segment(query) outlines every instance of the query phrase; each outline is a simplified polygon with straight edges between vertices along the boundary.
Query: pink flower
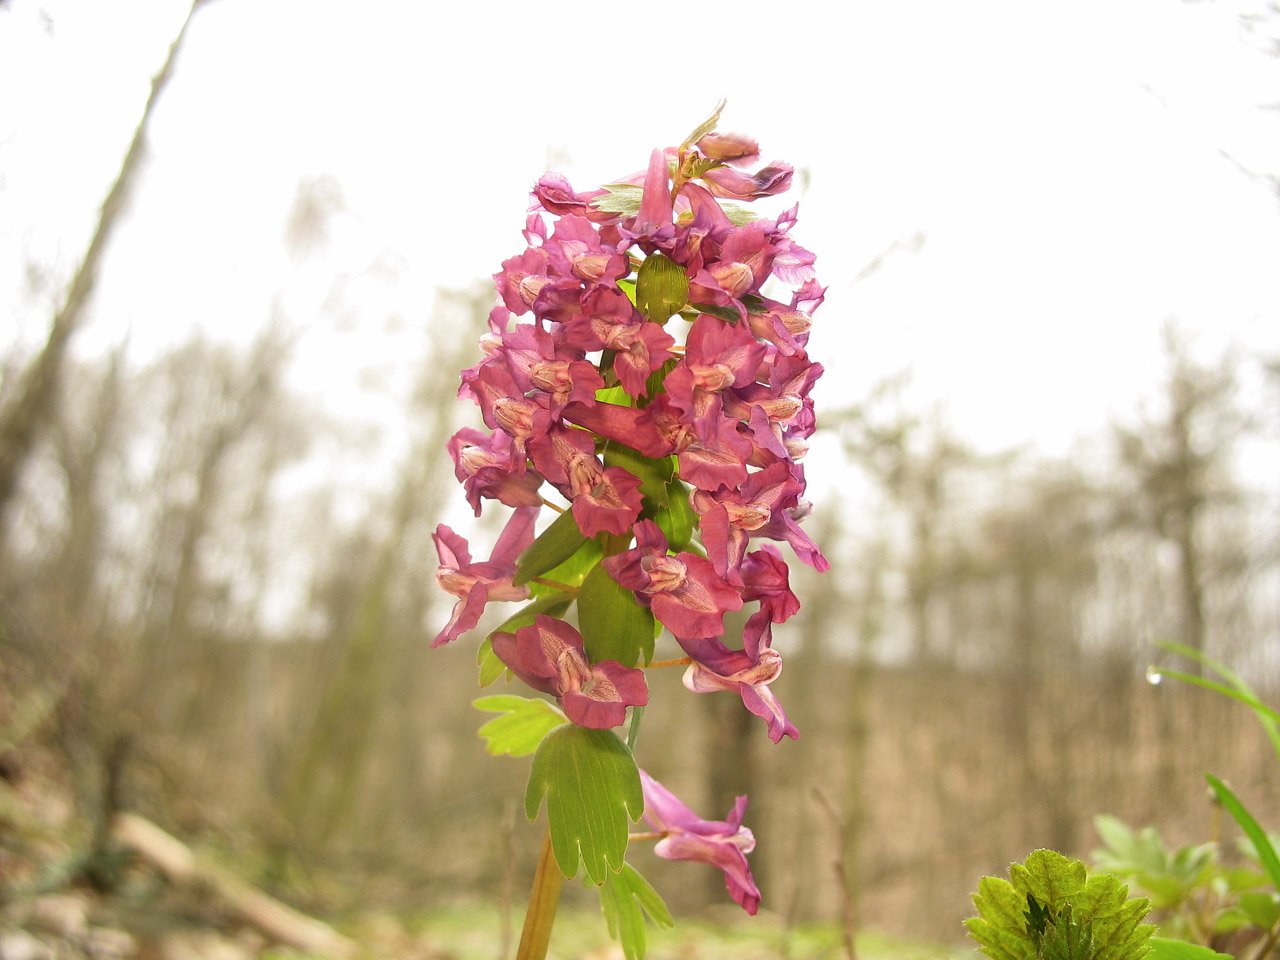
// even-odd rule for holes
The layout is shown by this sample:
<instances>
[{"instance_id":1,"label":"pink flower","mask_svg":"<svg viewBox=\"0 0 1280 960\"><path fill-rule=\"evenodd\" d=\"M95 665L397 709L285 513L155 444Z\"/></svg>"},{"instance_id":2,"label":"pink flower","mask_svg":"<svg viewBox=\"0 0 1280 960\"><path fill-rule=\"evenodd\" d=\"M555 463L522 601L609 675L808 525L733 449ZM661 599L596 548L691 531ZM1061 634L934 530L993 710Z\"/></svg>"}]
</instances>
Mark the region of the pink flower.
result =
<instances>
[{"instance_id":1,"label":"pink flower","mask_svg":"<svg viewBox=\"0 0 1280 960\"><path fill-rule=\"evenodd\" d=\"M517 557L533 542L535 520L539 510L536 505L516 509L501 533L489 560L485 562L472 562L467 541L445 525L439 525L433 536L439 559L435 580L441 588L458 598L449 621L432 642L432 648L450 642L477 624L487 602L528 599L529 593L527 587L512 584Z\"/></svg>"},{"instance_id":2,"label":"pink flower","mask_svg":"<svg viewBox=\"0 0 1280 960\"><path fill-rule=\"evenodd\" d=\"M692 692L706 693L724 690L737 693L748 710L766 721L770 739L776 744L785 736L798 739L798 732L768 686L780 675L782 668L782 655L770 648L760 650L758 658L754 659L744 651L730 650L716 638L678 639L693 661L683 677L684 686Z\"/></svg>"},{"instance_id":3,"label":"pink flower","mask_svg":"<svg viewBox=\"0 0 1280 960\"><path fill-rule=\"evenodd\" d=\"M748 798L739 795L726 821L707 821L698 817L668 789L641 769L640 774L644 800L644 817L654 829L665 834L655 847L657 855L666 859L700 861L710 864L723 871L727 888L732 898L751 916L757 913L761 897L753 878L746 857L755 847L755 838L750 830L741 825Z\"/></svg>"},{"instance_id":4,"label":"pink flower","mask_svg":"<svg viewBox=\"0 0 1280 960\"><path fill-rule=\"evenodd\" d=\"M624 722L626 707L647 705L648 693L643 671L610 660L592 664L587 659L580 633L565 621L539 614L533 624L518 629L514 634L504 632L494 633L492 643L495 654L531 688L558 696L568 718L579 726L608 730Z\"/></svg>"},{"instance_id":5,"label":"pink flower","mask_svg":"<svg viewBox=\"0 0 1280 960\"><path fill-rule=\"evenodd\" d=\"M716 574L711 561L685 551L669 557L667 541L655 523L645 519L635 525L636 547L601 561L616 583L637 593L637 598L649 605L655 615L677 638L717 636L723 632L724 612L741 609L743 602L737 591Z\"/></svg>"},{"instance_id":6,"label":"pink flower","mask_svg":"<svg viewBox=\"0 0 1280 960\"><path fill-rule=\"evenodd\" d=\"M538 473L527 469L523 458L515 458L512 438L503 431L494 431L490 436L472 428L462 428L448 441L447 448L455 466L455 477L464 484L468 501L478 517L481 513L481 498L494 499L511 507L536 506L542 503L538 490L544 480Z\"/></svg>"}]
</instances>

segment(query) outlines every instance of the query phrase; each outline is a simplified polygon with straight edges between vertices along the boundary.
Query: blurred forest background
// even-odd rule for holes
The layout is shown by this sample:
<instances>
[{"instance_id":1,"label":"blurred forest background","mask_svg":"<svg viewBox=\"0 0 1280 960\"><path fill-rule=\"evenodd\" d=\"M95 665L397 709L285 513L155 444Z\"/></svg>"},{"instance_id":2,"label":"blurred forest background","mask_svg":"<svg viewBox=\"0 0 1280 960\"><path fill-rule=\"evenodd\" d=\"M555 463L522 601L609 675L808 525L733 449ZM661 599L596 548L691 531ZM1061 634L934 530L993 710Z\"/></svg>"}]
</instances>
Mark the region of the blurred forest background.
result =
<instances>
[{"instance_id":1,"label":"blurred forest background","mask_svg":"<svg viewBox=\"0 0 1280 960\"><path fill-rule=\"evenodd\" d=\"M330 176L301 176L279 235L287 270L251 338L194 334L140 359L127 340L76 351L131 206L149 187L144 161L151 111L180 67L181 36L160 73L84 249L63 282L33 257L26 314L44 312L44 337L4 337L0 387L0 896L12 898L84 879L111 886L109 821L132 810L228 863L247 881L317 914L426 907L480 899L520 904L538 839L516 808L528 762L487 757L476 734L474 639L427 651L453 600L436 591L430 533L441 520L469 527L443 443L476 416L456 399L457 369L472 362L493 294L486 280L437 291L429 316L398 317L384 305L406 269L391 250L355 257L339 249L347 207L341 182ZM751 795L747 821L761 842L751 861L769 909L789 921L839 918L846 900L832 860L846 871L858 926L955 942L975 881L1042 845L1083 857L1098 844L1091 818L1107 811L1134 825L1156 824L1171 843L1198 842L1218 835L1201 773L1217 772L1259 813L1276 815L1280 776L1249 712L1186 686L1147 682L1157 639L1179 640L1237 668L1275 704L1280 677L1280 356L1211 347L1175 318L1164 323L1160 371L1138 403L1058 457L1026 447L980 448L950 422L946 403L920 402L905 372L864 384L824 385L811 532L833 562L828 575L796 574L802 613L777 634L787 669L774 687L802 735L776 747L733 697L688 695L675 671L655 677L639 760L706 816L721 816L738 792ZM393 336L395 362L367 371L388 422L340 418L298 385L298 361L316 324L356 324L364 337ZM725 902L719 876L645 857L642 866L680 916ZM328 276L327 293L299 311L289 286L304 274ZM816 321L860 328L869 318L837 316L828 303ZM496 534L497 510L469 530L482 545Z\"/></svg>"}]
</instances>

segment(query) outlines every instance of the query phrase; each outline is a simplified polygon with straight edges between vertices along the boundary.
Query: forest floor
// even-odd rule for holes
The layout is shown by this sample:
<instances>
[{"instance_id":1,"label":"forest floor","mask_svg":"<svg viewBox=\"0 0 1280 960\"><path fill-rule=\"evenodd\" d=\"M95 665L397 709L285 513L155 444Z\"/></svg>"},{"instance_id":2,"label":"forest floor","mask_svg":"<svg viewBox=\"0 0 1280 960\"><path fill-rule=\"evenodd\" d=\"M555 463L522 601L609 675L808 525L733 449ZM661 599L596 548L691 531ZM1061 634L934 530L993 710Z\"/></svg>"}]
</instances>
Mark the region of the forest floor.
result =
<instances>
[{"instance_id":1,"label":"forest floor","mask_svg":"<svg viewBox=\"0 0 1280 960\"><path fill-rule=\"evenodd\" d=\"M217 905L158 887L146 895L109 896L78 889L10 901L0 912L0 960L321 960L322 955L282 946L219 910ZM358 957L404 960L501 960L514 954L513 936L495 907L472 903L408 917L372 912L334 923L338 930L359 945ZM774 917L678 920L674 929L649 931L648 960L838 960L846 956L840 930L828 924L786 928ZM623 960L622 950L610 939L599 911L574 907L559 913L548 960ZM908 943L868 933L857 937L857 960L938 960L957 956L945 947Z\"/></svg>"}]
</instances>

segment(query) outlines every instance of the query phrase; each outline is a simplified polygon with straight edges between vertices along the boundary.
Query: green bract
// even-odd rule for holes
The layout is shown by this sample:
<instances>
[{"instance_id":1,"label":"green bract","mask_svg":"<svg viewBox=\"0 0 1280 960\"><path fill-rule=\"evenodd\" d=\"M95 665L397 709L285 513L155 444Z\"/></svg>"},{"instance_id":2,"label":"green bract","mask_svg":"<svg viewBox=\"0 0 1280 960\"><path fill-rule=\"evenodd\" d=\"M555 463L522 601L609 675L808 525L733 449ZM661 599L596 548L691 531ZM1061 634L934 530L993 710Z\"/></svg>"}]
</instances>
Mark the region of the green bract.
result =
<instances>
[{"instance_id":1,"label":"green bract","mask_svg":"<svg viewBox=\"0 0 1280 960\"><path fill-rule=\"evenodd\" d=\"M556 861L565 877L575 877L581 860L592 882L603 885L608 874L622 869L628 841L629 826L643 813L643 798L639 773L631 753L617 736L609 731L566 725L545 736L535 755L525 795L525 812L530 821L535 819L545 794L549 830Z\"/></svg>"},{"instance_id":2,"label":"green bract","mask_svg":"<svg viewBox=\"0 0 1280 960\"><path fill-rule=\"evenodd\" d=\"M663 324L682 309L688 301L689 281L685 269L661 253L653 253L646 258L638 271L636 283L636 307L651 322Z\"/></svg>"},{"instance_id":3,"label":"green bract","mask_svg":"<svg viewBox=\"0 0 1280 960\"><path fill-rule=\"evenodd\" d=\"M579 625L587 655L594 662L613 660L632 668L641 660L647 663L652 660L655 642L653 613L638 602L633 592L619 585L600 564L587 575L581 586L578 598Z\"/></svg>"},{"instance_id":4,"label":"green bract","mask_svg":"<svg viewBox=\"0 0 1280 960\"><path fill-rule=\"evenodd\" d=\"M567 511L558 516L534 541L521 555L517 563L513 583L517 585L525 584L531 579L547 572L569 559L587 542L572 514Z\"/></svg>"}]
</instances>

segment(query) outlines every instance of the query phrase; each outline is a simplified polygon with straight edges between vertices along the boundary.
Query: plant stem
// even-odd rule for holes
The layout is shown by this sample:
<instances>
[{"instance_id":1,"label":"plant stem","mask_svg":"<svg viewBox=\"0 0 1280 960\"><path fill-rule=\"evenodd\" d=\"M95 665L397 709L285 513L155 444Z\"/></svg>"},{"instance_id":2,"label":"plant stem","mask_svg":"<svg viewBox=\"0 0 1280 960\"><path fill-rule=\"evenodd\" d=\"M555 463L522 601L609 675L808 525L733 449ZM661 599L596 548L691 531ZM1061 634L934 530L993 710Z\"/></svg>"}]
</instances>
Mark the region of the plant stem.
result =
<instances>
[{"instance_id":1,"label":"plant stem","mask_svg":"<svg viewBox=\"0 0 1280 960\"><path fill-rule=\"evenodd\" d=\"M1272 928L1255 955L1254 960L1264 960L1276 946L1278 941L1280 941L1280 922L1277 922Z\"/></svg>"},{"instance_id":2,"label":"plant stem","mask_svg":"<svg viewBox=\"0 0 1280 960\"><path fill-rule=\"evenodd\" d=\"M579 588L561 582L540 577L531 577L530 582L536 583L553 588L573 596L578 594Z\"/></svg>"},{"instance_id":3,"label":"plant stem","mask_svg":"<svg viewBox=\"0 0 1280 960\"><path fill-rule=\"evenodd\" d=\"M652 669L679 666L685 666L692 663L692 658L687 657L673 659L653 661L645 665L645 669Z\"/></svg>"},{"instance_id":4,"label":"plant stem","mask_svg":"<svg viewBox=\"0 0 1280 960\"><path fill-rule=\"evenodd\" d=\"M548 826L535 873L516 960L545 960L562 886L565 878L555 860Z\"/></svg>"}]
</instances>

